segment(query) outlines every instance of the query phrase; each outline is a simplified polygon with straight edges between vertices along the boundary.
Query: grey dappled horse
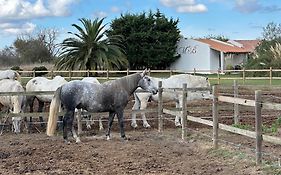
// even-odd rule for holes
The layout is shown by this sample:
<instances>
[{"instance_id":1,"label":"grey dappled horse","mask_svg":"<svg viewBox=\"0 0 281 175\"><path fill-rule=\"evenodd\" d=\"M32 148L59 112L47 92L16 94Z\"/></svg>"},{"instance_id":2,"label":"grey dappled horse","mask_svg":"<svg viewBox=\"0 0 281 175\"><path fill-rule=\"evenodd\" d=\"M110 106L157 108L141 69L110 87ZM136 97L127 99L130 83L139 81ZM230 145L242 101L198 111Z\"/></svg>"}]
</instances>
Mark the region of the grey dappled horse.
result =
<instances>
[{"instance_id":1,"label":"grey dappled horse","mask_svg":"<svg viewBox=\"0 0 281 175\"><path fill-rule=\"evenodd\" d=\"M80 81L72 81L68 83L57 89L51 103L50 108L49 118L47 128L47 135L53 136L55 132L58 115L57 114L59 107L62 104L66 112L63 118L63 137L68 143L68 138L67 134L68 130L72 129L72 134L78 143L80 140L75 131L73 127L73 123L74 115L75 108L82 109L86 110L90 112L109 112L107 134L106 132L107 139L110 139L110 132L113 121L115 114L117 115L120 129L120 134L122 139L126 140L123 117L124 110L129 100L130 95L139 87L154 94L158 93L157 92L157 88L150 79L146 76L147 70L145 70L141 73L137 73L130 75L114 80L106 82L102 84L96 84Z\"/></svg>"}]
</instances>

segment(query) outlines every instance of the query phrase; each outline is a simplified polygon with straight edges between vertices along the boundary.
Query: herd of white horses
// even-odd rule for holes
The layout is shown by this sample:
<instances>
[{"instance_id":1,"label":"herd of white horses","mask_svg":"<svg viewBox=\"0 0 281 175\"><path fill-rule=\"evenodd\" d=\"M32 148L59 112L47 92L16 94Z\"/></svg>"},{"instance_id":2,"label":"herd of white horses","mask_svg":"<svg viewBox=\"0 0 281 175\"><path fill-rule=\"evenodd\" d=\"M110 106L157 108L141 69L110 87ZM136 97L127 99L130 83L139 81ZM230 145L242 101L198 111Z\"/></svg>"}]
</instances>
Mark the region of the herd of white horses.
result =
<instances>
[{"instance_id":1,"label":"herd of white horses","mask_svg":"<svg viewBox=\"0 0 281 175\"><path fill-rule=\"evenodd\" d=\"M29 80L24 87L20 82L20 75L16 71L10 70L6 70L4 71L0 71L0 92L19 92L50 91L56 91L58 88L70 83L63 78L62 76L57 76L52 79L48 79L44 77L35 77ZM50 103L55 95L12 95L10 96L0 96L0 102L1 110L5 109L12 113L22 113L27 112L27 108L29 105L29 112L33 112L33 104L35 99L38 99L39 105L38 112L43 112L43 107L45 103ZM158 87L158 82L162 80L162 88L182 88L183 84L186 83L188 88L207 87L211 86L207 78L203 76L198 76L187 74L179 74L177 75L173 75L168 78L161 78L149 77L148 81L153 84L154 87ZM139 88L133 92L134 98L134 104L132 108L134 110L142 110L146 109L150 101L158 102L158 92L157 94L147 91L141 91L140 93ZM176 91L163 91L162 96L163 102L168 102L173 101L176 103L176 107L178 108L182 107L182 92ZM204 91L188 91L188 102L197 99L210 98L210 91ZM12 130L17 133L20 132L20 125L22 117L18 116L12 118ZM83 81L88 82L94 84L101 84L96 78L92 77L86 77L78 81ZM143 122L143 127L149 128L150 126L147 120L144 112L141 114ZM136 117L136 113L132 114L131 126L135 128L137 127ZM180 116L175 116L175 125L180 126L182 121ZM91 118L87 123L87 128L92 127L90 121L94 120ZM101 118L99 121L100 129L103 129ZM79 113L77 121L81 121L81 120ZM81 112L81 110L76 109L76 112Z\"/></svg>"}]
</instances>

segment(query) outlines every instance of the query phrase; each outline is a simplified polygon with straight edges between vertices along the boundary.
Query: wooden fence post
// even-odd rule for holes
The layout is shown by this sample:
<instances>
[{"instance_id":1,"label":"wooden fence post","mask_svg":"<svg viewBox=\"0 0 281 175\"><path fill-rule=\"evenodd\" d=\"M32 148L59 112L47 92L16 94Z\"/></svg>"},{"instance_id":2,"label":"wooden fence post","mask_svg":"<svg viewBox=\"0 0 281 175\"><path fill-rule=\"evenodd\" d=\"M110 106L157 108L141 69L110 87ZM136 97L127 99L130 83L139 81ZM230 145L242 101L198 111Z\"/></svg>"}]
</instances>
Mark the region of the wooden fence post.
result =
<instances>
[{"instance_id":1,"label":"wooden fence post","mask_svg":"<svg viewBox=\"0 0 281 175\"><path fill-rule=\"evenodd\" d=\"M129 75L129 68L127 68L127 75Z\"/></svg>"},{"instance_id":2,"label":"wooden fence post","mask_svg":"<svg viewBox=\"0 0 281 175\"><path fill-rule=\"evenodd\" d=\"M187 85L185 82L183 85L183 89L182 96L183 94L182 103L182 140L184 141L186 140L187 132L187 128L186 130L187 124L187 111L186 107L187 99Z\"/></svg>"},{"instance_id":3,"label":"wooden fence post","mask_svg":"<svg viewBox=\"0 0 281 175\"><path fill-rule=\"evenodd\" d=\"M161 132L163 131L163 107L162 94L163 90L162 85L162 81L159 81L158 84L158 99L159 97L158 104L158 131Z\"/></svg>"},{"instance_id":4,"label":"wooden fence post","mask_svg":"<svg viewBox=\"0 0 281 175\"><path fill-rule=\"evenodd\" d=\"M261 92L262 91L259 90L255 91L255 122L256 140L256 164L261 164L262 162L262 156L261 152L262 144L262 125L261 110L262 106L261 101Z\"/></svg>"},{"instance_id":5,"label":"wooden fence post","mask_svg":"<svg viewBox=\"0 0 281 175\"><path fill-rule=\"evenodd\" d=\"M212 87L213 99L212 114L213 118L213 143L214 149L217 149L218 147L218 90L217 86L214 86Z\"/></svg>"},{"instance_id":6,"label":"wooden fence post","mask_svg":"<svg viewBox=\"0 0 281 175\"><path fill-rule=\"evenodd\" d=\"M220 70L218 68L217 75L217 79L219 85L220 83Z\"/></svg>"},{"instance_id":7,"label":"wooden fence post","mask_svg":"<svg viewBox=\"0 0 281 175\"><path fill-rule=\"evenodd\" d=\"M170 71L170 76L174 75L173 74L173 71L171 69Z\"/></svg>"},{"instance_id":8,"label":"wooden fence post","mask_svg":"<svg viewBox=\"0 0 281 175\"><path fill-rule=\"evenodd\" d=\"M54 74L52 69L51 71L51 79L55 78L54 77Z\"/></svg>"},{"instance_id":9,"label":"wooden fence post","mask_svg":"<svg viewBox=\"0 0 281 175\"><path fill-rule=\"evenodd\" d=\"M36 72L37 71L33 70L33 77L36 77Z\"/></svg>"},{"instance_id":10,"label":"wooden fence post","mask_svg":"<svg viewBox=\"0 0 281 175\"><path fill-rule=\"evenodd\" d=\"M107 76L107 80L109 80L109 69L107 69L106 76Z\"/></svg>"},{"instance_id":11,"label":"wooden fence post","mask_svg":"<svg viewBox=\"0 0 281 175\"><path fill-rule=\"evenodd\" d=\"M270 80L270 85L272 85L272 67L270 67L269 77L270 76L269 78Z\"/></svg>"},{"instance_id":12,"label":"wooden fence post","mask_svg":"<svg viewBox=\"0 0 281 175\"><path fill-rule=\"evenodd\" d=\"M194 67L194 72L193 72L195 76L196 74L196 69Z\"/></svg>"},{"instance_id":13,"label":"wooden fence post","mask_svg":"<svg viewBox=\"0 0 281 175\"><path fill-rule=\"evenodd\" d=\"M239 118L239 105L235 103L234 104L234 124L236 124L236 125L240 123ZM234 80L234 87L233 85L234 89L234 98L238 98L238 85L236 80Z\"/></svg>"},{"instance_id":14,"label":"wooden fence post","mask_svg":"<svg viewBox=\"0 0 281 175\"><path fill-rule=\"evenodd\" d=\"M245 84L246 78L245 72L245 68L243 68L243 86Z\"/></svg>"},{"instance_id":15,"label":"wooden fence post","mask_svg":"<svg viewBox=\"0 0 281 175\"><path fill-rule=\"evenodd\" d=\"M87 73L87 77L90 77L90 70L88 68Z\"/></svg>"},{"instance_id":16,"label":"wooden fence post","mask_svg":"<svg viewBox=\"0 0 281 175\"><path fill-rule=\"evenodd\" d=\"M72 74L70 69L69 71L69 80L70 82L72 78L71 75L72 77L71 73Z\"/></svg>"}]
</instances>

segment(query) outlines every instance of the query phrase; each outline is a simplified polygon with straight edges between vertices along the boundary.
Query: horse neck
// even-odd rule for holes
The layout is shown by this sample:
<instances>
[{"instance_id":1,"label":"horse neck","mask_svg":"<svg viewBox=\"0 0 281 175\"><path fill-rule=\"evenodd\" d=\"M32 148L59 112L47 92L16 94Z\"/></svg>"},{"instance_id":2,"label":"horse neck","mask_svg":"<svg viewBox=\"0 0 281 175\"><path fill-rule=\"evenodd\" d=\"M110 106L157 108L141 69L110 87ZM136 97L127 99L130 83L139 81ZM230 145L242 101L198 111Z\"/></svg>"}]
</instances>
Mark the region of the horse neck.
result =
<instances>
[{"instance_id":1,"label":"horse neck","mask_svg":"<svg viewBox=\"0 0 281 175\"><path fill-rule=\"evenodd\" d=\"M142 76L138 73L134 73L136 74L129 75L116 80L120 85L121 86L123 86L130 95L136 90L138 86L138 82L140 81L141 77Z\"/></svg>"}]
</instances>

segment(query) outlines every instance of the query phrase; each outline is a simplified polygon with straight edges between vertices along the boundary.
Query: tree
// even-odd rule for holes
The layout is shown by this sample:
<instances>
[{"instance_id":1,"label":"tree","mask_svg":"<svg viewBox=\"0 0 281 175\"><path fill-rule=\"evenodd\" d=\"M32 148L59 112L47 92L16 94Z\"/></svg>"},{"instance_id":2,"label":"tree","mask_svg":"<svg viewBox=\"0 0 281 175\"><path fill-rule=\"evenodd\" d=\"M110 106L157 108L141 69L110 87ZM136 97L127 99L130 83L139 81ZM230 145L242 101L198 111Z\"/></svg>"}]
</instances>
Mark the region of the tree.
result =
<instances>
[{"instance_id":1,"label":"tree","mask_svg":"<svg viewBox=\"0 0 281 175\"><path fill-rule=\"evenodd\" d=\"M55 41L57 37L57 32L53 29L41 29L43 30L39 30L33 34L23 34L17 37L13 44L17 54L20 58L19 62L24 63L31 63L35 62L39 63L46 62L51 62L56 56L58 51L56 42Z\"/></svg>"},{"instance_id":2,"label":"tree","mask_svg":"<svg viewBox=\"0 0 281 175\"><path fill-rule=\"evenodd\" d=\"M222 35L211 35L213 34L209 35L203 38L210 39L215 39L221 41L226 42L230 39L226 36Z\"/></svg>"},{"instance_id":3,"label":"tree","mask_svg":"<svg viewBox=\"0 0 281 175\"><path fill-rule=\"evenodd\" d=\"M281 38L281 24L277 24L273 22L270 22L267 26L263 28L263 34L262 32L263 39L268 41L275 40L279 38Z\"/></svg>"},{"instance_id":4,"label":"tree","mask_svg":"<svg viewBox=\"0 0 281 175\"><path fill-rule=\"evenodd\" d=\"M250 56L247 63L244 67L251 69L269 69L270 67L279 69L281 66L281 53L280 55L281 49L280 45L281 41L281 26L280 24L278 25L274 23L270 23L265 27L263 29L262 38L260 45L255 49L255 53ZM265 75L264 72L254 72L249 76L261 76ZM274 76L275 76L279 73L273 72Z\"/></svg>"},{"instance_id":5,"label":"tree","mask_svg":"<svg viewBox=\"0 0 281 175\"><path fill-rule=\"evenodd\" d=\"M122 43L123 39L121 35L112 35L106 38L105 37L105 25L102 25L104 18L100 19L97 18L93 20L83 18L78 20L82 23L82 27L76 24L72 24L73 27L79 31L77 33L68 32L75 37L66 38L61 44L62 48L62 52L55 66L59 69L64 69L68 70L81 69L93 70L104 69L121 69L127 66L127 60L124 51Z\"/></svg>"},{"instance_id":6,"label":"tree","mask_svg":"<svg viewBox=\"0 0 281 175\"><path fill-rule=\"evenodd\" d=\"M127 55L130 67L130 69L141 69L147 67L154 69L164 69L168 67L173 62L181 56L176 53L177 43L180 38L180 32L177 26L179 20L167 19L158 9L156 13L151 12L147 13L144 12L140 14L121 14L121 17L113 20L111 24L108 32L108 36L117 35L123 35L125 39L125 48Z\"/></svg>"},{"instance_id":7,"label":"tree","mask_svg":"<svg viewBox=\"0 0 281 175\"><path fill-rule=\"evenodd\" d=\"M5 47L4 49L0 51L0 65L5 66L15 65L19 65L18 61L18 57L14 49L12 48L14 47Z\"/></svg>"}]
</instances>

